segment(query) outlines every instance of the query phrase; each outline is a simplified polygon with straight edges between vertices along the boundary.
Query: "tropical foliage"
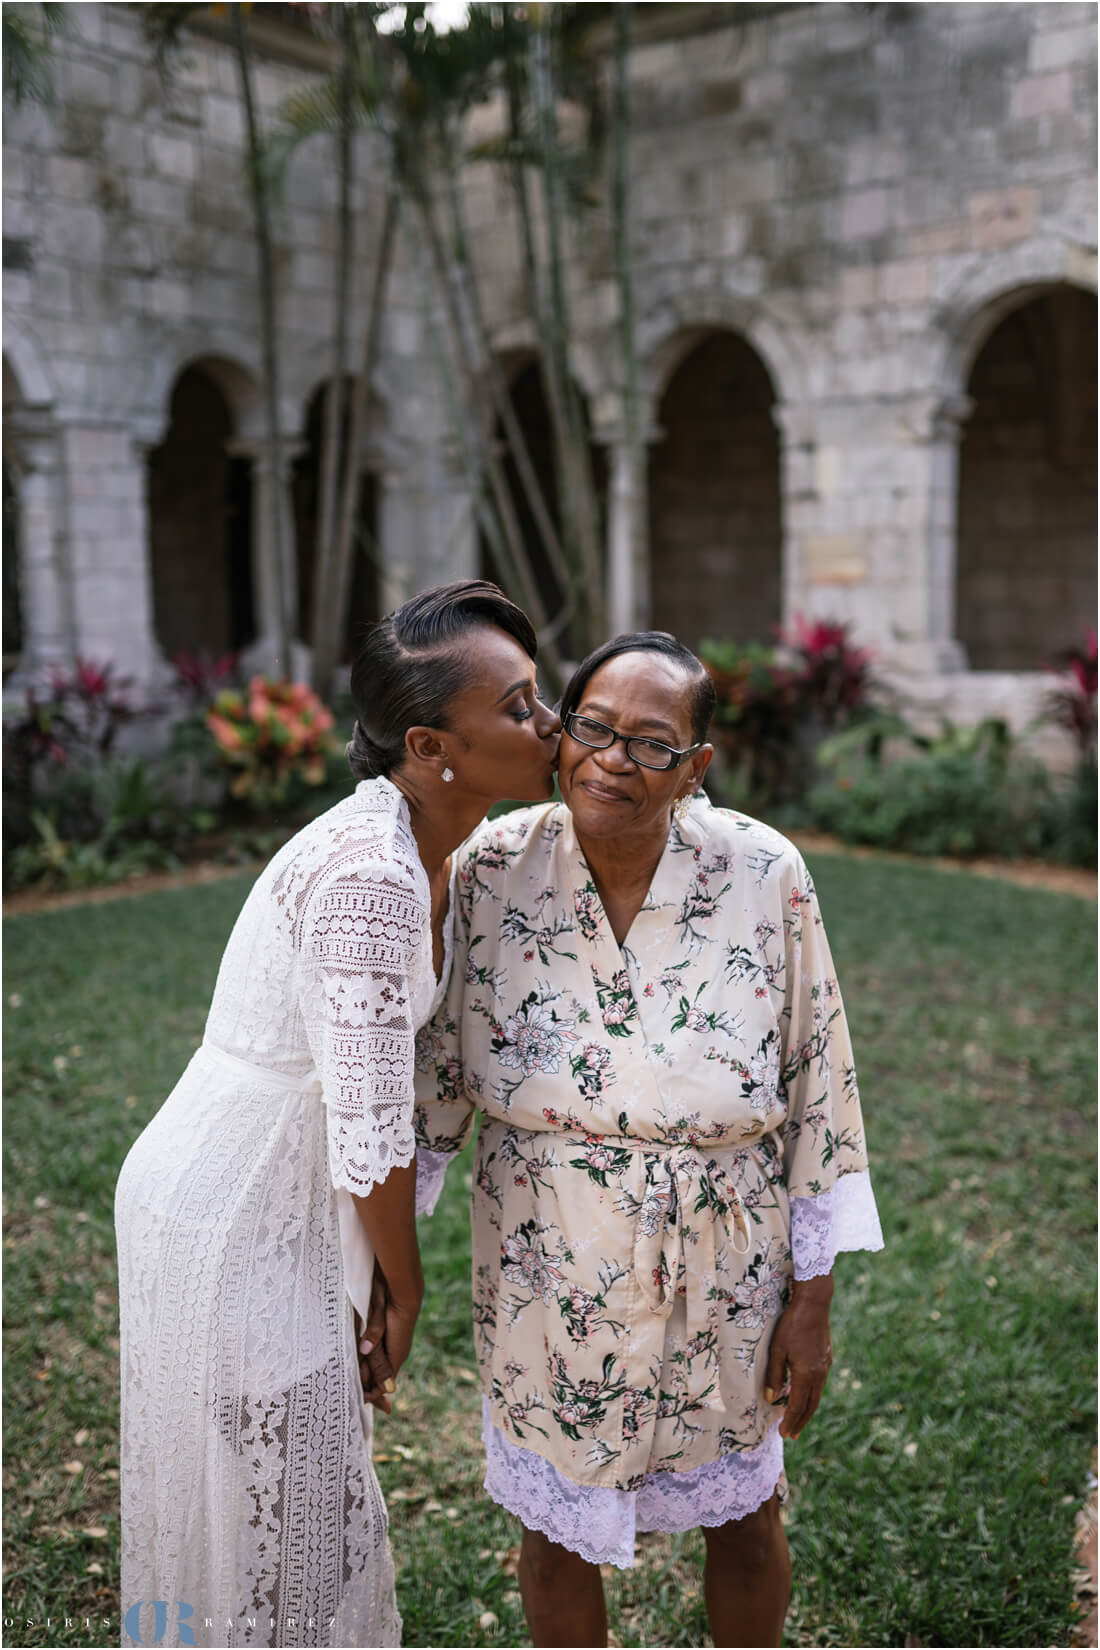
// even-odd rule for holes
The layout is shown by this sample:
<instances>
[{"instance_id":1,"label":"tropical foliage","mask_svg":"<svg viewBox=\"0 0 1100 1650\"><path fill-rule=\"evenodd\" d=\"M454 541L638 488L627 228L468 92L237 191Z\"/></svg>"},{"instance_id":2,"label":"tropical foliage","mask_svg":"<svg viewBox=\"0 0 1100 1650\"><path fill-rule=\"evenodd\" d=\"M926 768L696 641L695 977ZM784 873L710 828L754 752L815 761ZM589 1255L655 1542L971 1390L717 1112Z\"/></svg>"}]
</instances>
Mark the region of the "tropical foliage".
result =
<instances>
[{"instance_id":1,"label":"tropical foliage","mask_svg":"<svg viewBox=\"0 0 1100 1650\"><path fill-rule=\"evenodd\" d=\"M830 731L867 719L871 712L873 683L870 654L852 644L849 625L828 621L809 622L797 617L789 633L782 634L776 647L704 639L699 651L714 681L717 695L716 739L725 759L724 789L730 801L763 810L801 799L813 781L815 748Z\"/></svg>"},{"instance_id":2,"label":"tropical foliage","mask_svg":"<svg viewBox=\"0 0 1100 1650\"><path fill-rule=\"evenodd\" d=\"M251 678L246 692L230 689L219 692L204 720L216 744L219 762L228 770L230 795L260 809L285 799L296 783L317 787L325 782L327 756L332 747L333 715L306 684L274 681L257 674Z\"/></svg>"},{"instance_id":3,"label":"tropical foliage","mask_svg":"<svg viewBox=\"0 0 1100 1650\"><path fill-rule=\"evenodd\" d=\"M937 733L921 733L896 715L875 717L825 743L818 752L819 768L831 777L810 790L805 806L813 823L849 842L932 855L1015 857L1036 856L1089 865L1096 860L1096 764L1085 760L1069 775L1057 775L1025 751L1005 720L993 717L966 728L944 719Z\"/></svg>"}]
</instances>

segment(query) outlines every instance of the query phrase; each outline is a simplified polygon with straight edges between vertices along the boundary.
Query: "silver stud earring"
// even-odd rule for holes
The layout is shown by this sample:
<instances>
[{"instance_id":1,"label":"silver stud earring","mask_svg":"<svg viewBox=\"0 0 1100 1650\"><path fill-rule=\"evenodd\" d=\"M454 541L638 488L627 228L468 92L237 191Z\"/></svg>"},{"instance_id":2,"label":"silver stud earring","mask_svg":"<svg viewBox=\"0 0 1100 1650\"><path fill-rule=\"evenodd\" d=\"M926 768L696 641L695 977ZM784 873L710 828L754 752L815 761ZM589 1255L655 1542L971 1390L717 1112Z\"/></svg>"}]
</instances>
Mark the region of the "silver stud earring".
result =
<instances>
[{"instance_id":1,"label":"silver stud earring","mask_svg":"<svg viewBox=\"0 0 1100 1650\"><path fill-rule=\"evenodd\" d=\"M694 797L694 793L689 791L680 797L673 806L673 816L677 824L682 823L687 815Z\"/></svg>"},{"instance_id":2,"label":"silver stud earring","mask_svg":"<svg viewBox=\"0 0 1100 1650\"><path fill-rule=\"evenodd\" d=\"M451 783L454 779L454 773L447 765L442 772L441 778L444 783Z\"/></svg>"}]
</instances>

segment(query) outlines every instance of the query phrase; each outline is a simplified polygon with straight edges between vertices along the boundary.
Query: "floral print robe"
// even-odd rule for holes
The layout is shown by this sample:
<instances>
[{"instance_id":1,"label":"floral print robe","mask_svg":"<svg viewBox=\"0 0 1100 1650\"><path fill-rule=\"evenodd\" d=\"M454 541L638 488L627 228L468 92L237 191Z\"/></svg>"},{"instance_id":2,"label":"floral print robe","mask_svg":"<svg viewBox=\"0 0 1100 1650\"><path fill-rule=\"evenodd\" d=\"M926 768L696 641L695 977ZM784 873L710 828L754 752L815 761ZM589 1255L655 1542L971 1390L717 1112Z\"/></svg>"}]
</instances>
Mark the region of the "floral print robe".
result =
<instances>
[{"instance_id":1,"label":"floral print robe","mask_svg":"<svg viewBox=\"0 0 1100 1650\"><path fill-rule=\"evenodd\" d=\"M514 1443L542 1455L576 1484L632 1490L651 1472L686 1470L759 1445L782 1411L762 1397L768 1344L793 1276L789 1199L822 1197L845 1175L866 1172L864 1134L847 1025L810 875L792 844L770 828L699 798L672 831L647 896L621 948L615 941L564 805L527 808L481 827L459 853L455 968L449 993L418 1044L417 1142L436 1154L460 1149L476 1111L482 1112L473 1193L475 1330L479 1368L493 1423Z\"/></svg>"}]
</instances>

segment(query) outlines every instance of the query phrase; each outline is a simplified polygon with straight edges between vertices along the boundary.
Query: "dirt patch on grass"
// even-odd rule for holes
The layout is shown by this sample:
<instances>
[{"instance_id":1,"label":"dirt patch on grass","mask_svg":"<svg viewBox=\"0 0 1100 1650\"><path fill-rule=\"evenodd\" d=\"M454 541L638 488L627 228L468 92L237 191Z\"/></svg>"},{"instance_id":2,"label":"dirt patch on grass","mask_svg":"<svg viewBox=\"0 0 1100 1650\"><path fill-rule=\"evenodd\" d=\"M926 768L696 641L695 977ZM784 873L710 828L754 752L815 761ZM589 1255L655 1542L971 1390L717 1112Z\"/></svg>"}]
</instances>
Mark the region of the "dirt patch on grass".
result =
<instances>
[{"instance_id":1,"label":"dirt patch on grass","mask_svg":"<svg viewBox=\"0 0 1100 1650\"><path fill-rule=\"evenodd\" d=\"M1067 866L1034 859L1006 860L984 859L963 860L909 854L847 844L831 836L810 831L792 830L789 836L807 857L815 853L839 854L862 859L877 859L930 867L940 870L962 872L1009 881L1021 886L1037 887L1047 891L1060 892L1095 901L1099 892L1097 872L1083 867Z\"/></svg>"},{"instance_id":2,"label":"dirt patch on grass","mask_svg":"<svg viewBox=\"0 0 1100 1650\"><path fill-rule=\"evenodd\" d=\"M1095 901L1098 895L1098 873L1084 868L1058 865L1039 860L957 860L891 852L846 844L822 833L793 830L790 837L804 854L825 853L929 866L941 870L970 873ZM156 872L136 876L123 883L55 893L30 889L6 893L3 898L4 917L64 909L85 904L97 904L148 893L170 891L211 884L249 872L257 875L266 861L259 859L230 865L214 861L201 861L174 872Z\"/></svg>"},{"instance_id":3,"label":"dirt patch on grass","mask_svg":"<svg viewBox=\"0 0 1100 1650\"><path fill-rule=\"evenodd\" d=\"M205 860L175 872L156 872L135 876L121 883L86 889L52 892L30 889L14 891L3 896L3 915L7 917L63 909L86 904L98 904L149 893L171 891L211 884L249 872L257 875L265 861L256 860L240 864L228 865Z\"/></svg>"}]
</instances>

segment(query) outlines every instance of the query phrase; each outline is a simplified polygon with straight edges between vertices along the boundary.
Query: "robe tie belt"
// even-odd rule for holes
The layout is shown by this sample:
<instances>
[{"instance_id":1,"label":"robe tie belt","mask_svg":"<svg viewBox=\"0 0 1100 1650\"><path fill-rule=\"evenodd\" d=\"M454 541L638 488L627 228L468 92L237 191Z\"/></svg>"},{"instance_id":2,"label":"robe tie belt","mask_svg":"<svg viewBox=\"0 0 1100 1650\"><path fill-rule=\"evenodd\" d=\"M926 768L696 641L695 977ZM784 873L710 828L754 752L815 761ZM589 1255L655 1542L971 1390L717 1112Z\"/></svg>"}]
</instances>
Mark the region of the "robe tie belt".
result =
<instances>
[{"instance_id":1,"label":"robe tie belt","mask_svg":"<svg viewBox=\"0 0 1100 1650\"><path fill-rule=\"evenodd\" d=\"M213 1058L227 1069L252 1081L296 1093L321 1092L322 1087L319 1075L315 1070L300 1078L241 1059L204 1037L201 1046L202 1053Z\"/></svg>"},{"instance_id":2,"label":"robe tie belt","mask_svg":"<svg viewBox=\"0 0 1100 1650\"><path fill-rule=\"evenodd\" d=\"M707 1342L713 1343L718 1320L716 1230L720 1223L734 1252L744 1256L751 1246L751 1226L744 1202L722 1166L698 1148L687 1145L665 1146L658 1142L617 1136L582 1136L589 1144L595 1139L612 1150L624 1148L645 1154L645 1183L640 1200L624 1192L618 1208L634 1215L633 1268L636 1282L651 1313L666 1321L673 1310L683 1267L688 1345L695 1347L686 1395L705 1408L725 1412L717 1378L708 1373Z\"/></svg>"}]
</instances>

